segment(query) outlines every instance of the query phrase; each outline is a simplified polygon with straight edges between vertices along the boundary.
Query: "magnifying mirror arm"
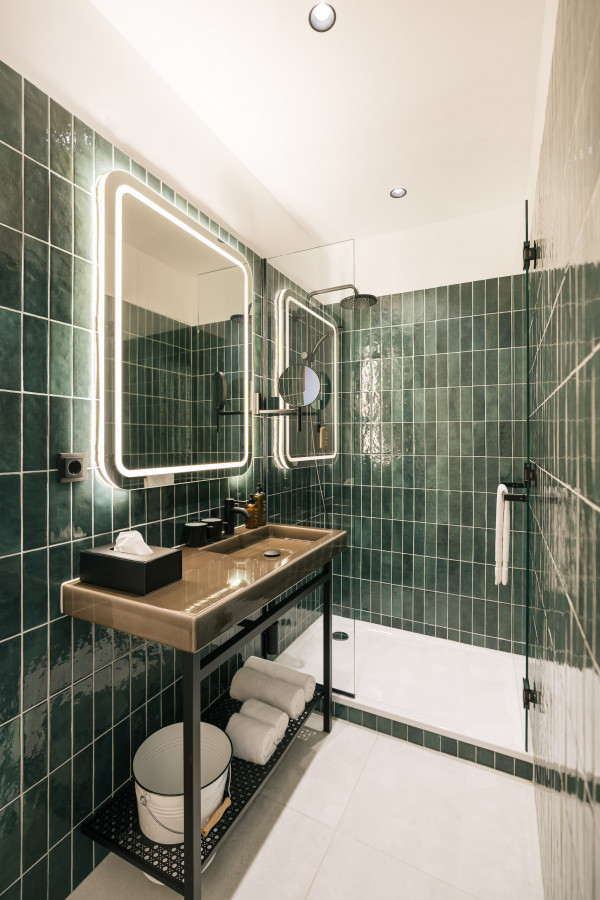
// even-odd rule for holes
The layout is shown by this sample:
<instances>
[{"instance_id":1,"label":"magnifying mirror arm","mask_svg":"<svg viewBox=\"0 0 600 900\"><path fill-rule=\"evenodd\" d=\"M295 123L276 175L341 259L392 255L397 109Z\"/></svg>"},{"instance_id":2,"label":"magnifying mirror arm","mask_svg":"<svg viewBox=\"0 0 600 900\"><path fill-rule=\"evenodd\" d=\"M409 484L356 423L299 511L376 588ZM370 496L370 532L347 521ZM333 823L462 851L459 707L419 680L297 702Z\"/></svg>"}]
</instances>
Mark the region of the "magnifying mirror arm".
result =
<instances>
[{"instance_id":1,"label":"magnifying mirror arm","mask_svg":"<svg viewBox=\"0 0 600 900\"><path fill-rule=\"evenodd\" d=\"M260 407L261 399L261 394L255 394L255 406L253 411L255 415L280 416L297 416L297 431L302 432L302 417L303 411L306 407L301 406L288 408L289 409L265 409Z\"/></svg>"},{"instance_id":2,"label":"magnifying mirror arm","mask_svg":"<svg viewBox=\"0 0 600 900\"><path fill-rule=\"evenodd\" d=\"M220 433L220 418L224 416L240 416L244 415L244 411L240 410L232 411L217 410L216 413L217 420L216 427L217 433Z\"/></svg>"}]
</instances>

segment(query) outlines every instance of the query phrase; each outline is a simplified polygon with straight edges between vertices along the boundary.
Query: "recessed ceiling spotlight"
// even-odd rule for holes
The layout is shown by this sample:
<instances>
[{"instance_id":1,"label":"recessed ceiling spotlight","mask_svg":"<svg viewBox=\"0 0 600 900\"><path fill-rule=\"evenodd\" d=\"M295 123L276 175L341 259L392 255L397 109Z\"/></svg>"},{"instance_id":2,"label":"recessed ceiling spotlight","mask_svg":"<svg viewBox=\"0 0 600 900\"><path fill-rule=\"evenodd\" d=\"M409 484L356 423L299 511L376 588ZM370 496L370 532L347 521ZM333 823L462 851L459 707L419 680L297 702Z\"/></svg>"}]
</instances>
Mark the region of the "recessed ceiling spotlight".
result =
<instances>
[{"instance_id":1,"label":"recessed ceiling spotlight","mask_svg":"<svg viewBox=\"0 0 600 900\"><path fill-rule=\"evenodd\" d=\"M334 8L328 3L319 3L310 10L309 17L309 22L312 28L318 32L325 32L331 29L335 23L336 19L336 13Z\"/></svg>"},{"instance_id":2,"label":"recessed ceiling spotlight","mask_svg":"<svg viewBox=\"0 0 600 900\"><path fill-rule=\"evenodd\" d=\"M405 188L395 188L390 191L390 196L393 198L401 198L405 196L407 192Z\"/></svg>"}]
</instances>

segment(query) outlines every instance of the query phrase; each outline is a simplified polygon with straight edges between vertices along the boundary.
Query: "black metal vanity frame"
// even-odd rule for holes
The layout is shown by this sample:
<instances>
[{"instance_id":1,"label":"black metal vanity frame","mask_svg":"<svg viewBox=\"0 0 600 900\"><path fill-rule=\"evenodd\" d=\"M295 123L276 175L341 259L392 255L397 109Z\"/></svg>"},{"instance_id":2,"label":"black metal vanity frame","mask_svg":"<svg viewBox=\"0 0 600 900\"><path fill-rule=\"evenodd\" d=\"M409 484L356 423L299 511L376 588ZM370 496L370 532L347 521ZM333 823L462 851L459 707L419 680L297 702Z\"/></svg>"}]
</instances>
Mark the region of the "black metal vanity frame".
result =
<instances>
[{"instance_id":1,"label":"black metal vanity frame","mask_svg":"<svg viewBox=\"0 0 600 900\"><path fill-rule=\"evenodd\" d=\"M83 833L184 896L185 900L201 900L201 870L266 782L291 745L309 715L322 699L325 731L332 731L332 565L329 561L317 575L263 612L256 620L245 620L238 624L244 629L201 659L201 650L183 653L184 797L184 820L185 844L162 845L149 842L139 831L133 778L123 786L81 826ZM298 718L290 721L286 734L265 767L233 759L231 783L232 804L206 839L201 837L201 763L200 754L201 682L246 644L276 622L283 614L321 586L323 590L323 685L318 687L313 700ZM224 728L229 717L241 705L224 695L205 711L204 719ZM184 845L188 850L184 862Z\"/></svg>"}]
</instances>

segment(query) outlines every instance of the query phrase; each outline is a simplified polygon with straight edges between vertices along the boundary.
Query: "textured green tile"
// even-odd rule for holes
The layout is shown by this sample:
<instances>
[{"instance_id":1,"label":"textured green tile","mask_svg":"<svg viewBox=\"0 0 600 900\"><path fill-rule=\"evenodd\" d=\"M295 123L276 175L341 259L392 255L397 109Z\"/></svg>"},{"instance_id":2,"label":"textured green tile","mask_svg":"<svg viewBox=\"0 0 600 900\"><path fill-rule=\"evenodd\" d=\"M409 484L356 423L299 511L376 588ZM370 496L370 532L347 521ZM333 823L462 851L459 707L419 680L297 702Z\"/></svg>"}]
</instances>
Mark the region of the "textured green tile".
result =
<instances>
[{"instance_id":1,"label":"textured green tile","mask_svg":"<svg viewBox=\"0 0 600 900\"><path fill-rule=\"evenodd\" d=\"M94 150L95 154L95 178L97 179L106 173L111 171L113 167L112 154L112 145L100 135L96 133L95 138L95 146Z\"/></svg>"},{"instance_id":2,"label":"textured green tile","mask_svg":"<svg viewBox=\"0 0 600 900\"><path fill-rule=\"evenodd\" d=\"M93 189L94 175L94 131L78 119L74 118L74 139L73 152L74 180L76 185L89 191Z\"/></svg>"},{"instance_id":3,"label":"textured green tile","mask_svg":"<svg viewBox=\"0 0 600 900\"><path fill-rule=\"evenodd\" d=\"M21 113L22 103L22 78L4 63L0 61L0 140L19 150L21 149L22 139L22 131L21 127L22 121Z\"/></svg>"},{"instance_id":4,"label":"textured green tile","mask_svg":"<svg viewBox=\"0 0 600 900\"><path fill-rule=\"evenodd\" d=\"M62 323L50 322L50 391L52 394L72 396L72 368L73 364L72 349L72 329Z\"/></svg>"},{"instance_id":5,"label":"textured green tile","mask_svg":"<svg viewBox=\"0 0 600 900\"><path fill-rule=\"evenodd\" d=\"M515 776L531 781L533 778L533 767L532 763L517 758L515 761Z\"/></svg>"},{"instance_id":6,"label":"textured green tile","mask_svg":"<svg viewBox=\"0 0 600 900\"><path fill-rule=\"evenodd\" d=\"M48 245L26 235L24 241L23 268L23 307L25 312L44 317L48 316L48 294L49 250Z\"/></svg>"},{"instance_id":7,"label":"textured green tile","mask_svg":"<svg viewBox=\"0 0 600 900\"><path fill-rule=\"evenodd\" d=\"M0 521L0 546L7 555L20 552L21 545L20 477L16 475L0 475L0 507L3 511Z\"/></svg>"},{"instance_id":8,"label":"textured green tile","mask_svg":"<svg viewBox=\"0 0 600 900\"><path fill-rule=\"evenodd\" d=\"M70 758L72 753L71 742L71 728L72 724L71 713L71 689L69 688L51 697L50 702L50 771L60 766Z\"/></svg>"},{"instance_id":9,"label":"textured green tile","mask_svg":"<svg viewBox=\"0 0 600 900\"><path fill-rule=\"evenodd\" d=\"M93 256L93 216L92 199L90 195L84 191L76 187L74 195L74 253L78 256L86 259L91 260Z\"/></svg>"},{"instance_id":10,"label":"textured green tile","mask_svg":"<svg viewBox=\"0 0 600 900\"><path fill-rule=\"evenodd\" d=\"M73 259L71 255L53 247L50 253L50 317L54 320L70 324L72 320L73 266Z\"/></svg>"},{"instance_id":11,"label":"textured green tile","mask_svg":"<svg viewBox=\"0 0 600 900\"><path fill-rule=\"evenodd\" d=\"M46 393L48 389L48 322L44 319L28 315L23 315L23 387L25 391L39 393Z\"/></svg>"},{"instance_id":12,"label":"textured green tile","mask_svg":"<svg viewBox=\"0 0 600 900\"><path fill-rule=\"evenodd\" d=\"M46 778L23 795L23 869L31 867L47 853L48 839L47 819L48 813L48 782ZM46 859L43 863L44 871L43 875L39 874L34 881L28 882L28 889L46 884L45 873ZM41 893L35 894L31 893L27 896L36 897L41 897L46 895ZM23 887L25 898L25 880L24 878Z\"/></svg>"},{"instance_id":13,"label":"textured green tile","mask_svg":"<svg viewBox=\"0 0 600 900\"><path fill-rule=\"evenodd\" d=\"M47 462L48 420L47 411L48 400L46 396L23 395L23 471L46 468Z\"/></svg>"},{"instance_id":14,"label":"textured green tile","mask_svg":"<svg viewBox=\"0 0 600 900\"><path fill-rule=\"evenodd\" d=\"M475 762L476 758L476 748L474 745L460 741L458 745L458 756L462 759L469 760L467 761Z\"/></svg>"},{"instance_id":15,"label":"textured green tile","mask_svg":"<svg viewBox=\"0 0 600 900\"><path fill-rule=\"evenodd\" d=\"M21 581L20 560L18 556L0 557L0 582L3 586L0 596L0 641L19 633L21 629L21 616L20 607Z\"/></svg>"},{"instance_id":16,"label":"textured green tile","mask_svg":"<svg viewBox=\"0 0 600 900\"><path fill-rule=\"evenodd\" d=\"M23 713L23 789L27 789L41 780L47 774L48 768L48 706L46 700Z\"/></svg>"},{"instance_id":17,"label":"textured green tile","mask_svg":"<svg viewBox=\"0 0 600 900\"><path fill-rule=\"evenodd\" d=\"M19 232L0 226L0 305L17 310L21 310L21 275L22 255L21 236Z\"/></svg>"},{"instance_id":18,"label":"textured green tile","mask_svg":"<svg viewBox=\"0 0 600 900\"><path fill-rule=\"evenodd\" d=\"M4 892L20 874L21 858L20 800L17 799L0 811L0 834L2 838L0 842L0 893Z\"/></svg>"},{"instance_id":19,"label":"textured green tile","mask_svg":"<svg viewBox=\"0 0 600 900\"><path fill-rule=\"evenodd\" d=\"M511 775L515 775L515 760L514 758L504 754L496 752L495 757L495 768L498 770Z\"/></svg>"},{"instance_id":20,"label":"textured green tile","mask_svg":"<svg viewBox=\"0 0 600 900\"><path fill-rule=\"evenodd\" d=\"M73 324L80 327L91 329L93 324L93 300L92 285L93 269L91 264L84 260L74 257L73 286Z\"/></svg>"},{"instance_id":21,"label":"textured green tile","mask_svg":"<svg viewBox=\"0 0 600 900\"><path fill-rule=\"evenodd\" d=\"M31 160L24 158L24 185L23 208L24 217L23 224L25 233L47 242L49 237L49 174L47 169Z\"/></svg>"},{"instance_id":22,"label":"textured green tile","mask_svg":"<svg viewBox=\"0 0 600 900\"><path fill-rule=\"evenodd\" d=\"M23 629L30 629L46 622L48 617L47 558L47 550L43 549L23 554Z\"/></svg>"},{"instance_id":23,"label":"textured green tile","mask_svg":"<svg viewBox=\"0 0 600 900\"><path fill-rule=\"evenodd\" d=\"M45 625L26 632L23 636L23 708L26 709L37 704L46 699L47 693L47 683L46 679L48 663L48 631Z\"/></svg>"},{"instance_id":24,"label":"textured green tile","mask_svg":"<svg viewBox=\"0 0 600 900\"><path fill-rule=\"evenodd\" d=\"M58 454L71 451L72 407L72 401L64 397L50 397L49 406L50 433L48 444L48 468L53 469L58 469ZM63 485L62 492L68 494L68 489Z\"/></svg>"},{"instance_id":25,"label":"textured green tile","mask_svg":"<svg viewBox=\"0 0 600 900\"><path fill-rule=\"evenodd\" d=\"M69 831L71 822L72 778L72 762L70 760L52 773L49 778L49 839L51 845L62 839Z\"/></svg>"},{"instance_id":26,"label":"textured green tile","mask_svg":"<svg viewBox=\"0 0 600 900\"><path fill-rule=\"evenodd\" d=\"M73 331L73 364L74 368L73 377L73 391L75 396L82 397L91 397L92 346L92 336L90 332L75 328Z\"/></svg>"},{"instance_id":27,"label":"textured green tile","mask_svg":"<svg viewBox=\"0 0 600 900\"><path fill-rule=\"evenodd\" d=\"M494 751L484 748L477 746L477 763L493 768L494 768Z\"/></svg>"},{"instance_id":28,"label":"textured green tile","mask_svg":"<svg viewBox=\"0 0 600 900\"><path fill-rule=\"evenodd\" d=\"M440 735L429 731L424 731L424 746L428 748L436 751L440 751Z\"/></svg>"},{"instance_id":29,"label":"textured green tile","mask_svg":"<svg viewBox=\"0 0 600 900\"><path fill-rule=\"evenodd\" d=\"M52 172L50 181L51 201L50 228L51 244L70 253L72 249L73 188L70 183Z\"/></svg>"},{"instance_id":30,"label":"textured green tile","mask_svg":"<svg viewBox=\"0 0 600 900\"><path fill-rule=\"evenodd\" d=\"M0 727L0 806L4 806L14 800L20 792L21 776L21 750L20 721L16 719Z\"/></svg>"},{"instance_id":31,"label":"textured green tile","mask_svg":"<svg viewBox=\"0 0 600 900\"><path fill-rule=\"evenodd\" d=\"M423 729L418 728L408 725L408 741L415 744L422 746L424 741L424 736Z\"/></svg>"},{"instance_id":32,"label":"textured green tile","mask_svg":"<svg viewBox=\"0 0 600 900\"><path fill-rule=\"evenodd\" d=\"M21 412L21 397L18 393L0 392L0 434L2 434L2 441L0 441L0 473L15 472L20 471L21 449L21 433L16 424L20 422Z\"/></svg>"},{"instance_id":33,"label":"textured green tile","mask_svg":"<svg viewBox=\"0 0 600 900\"><path fill-rule=\"evenodd\" d=\"M71 683L72 647L71 624L71 618L64 616L50 623L50 692L55 693L64 689Z\"/></svg>"},{"instance_id":34,"label":"textured green tile","mask_svg":"<svg viewBox=\"0 0 600 900\"><path fill-rule=\"evenodd\" d=\"M48 495L49 499L48 522L50 544L57 544L72 540L71 509L71 485L67 483L60 483L52 477L49 482L49 488Z\"/></svg>"},{"instance_id":35,"label":"textured green tile","mask_svg":"<svg viewBox=\"0 0 600 900\"><path fill-rule=\"evenodd\" d=\"M0 649L0 724L14 718L20 710L21 646L21 638L18 636L1 643Z\"/></svg>"},{"instance_id":36,"label":"textured green tile","mask_svg":"<svg viewBox=\"0 0 600 900\"><path fill-rule=\"evenodd\" d=\"M94 734L96 738L112 727L112 666L106 666L95 673L94 680Z\"/></svg>"},{"instance_id":37,"label":"textured green tile","mask_svg":"<svg viewBox=\"0 0 600 900\"><path fill-rule=\"evenodd\" d=\"M446 754L454 756L457 756L458 750L457 742L456 740L443 735L441 737L441 751Z\"/></svg>"},{"instance_id":38,"label":"textured green tile","mask_svg":"<svg viewBox=\"0 0 600 900\"><path fill-rule=\"evenodd\" d=\"M93 747L89 746L73 758L73 823L78 824L93 812Z\"/></svg>"},{"instance_id":39,"label":"textured green tile","mask_svg":"<svg viewBox=\"0 0 600 900\"><path fill-rule=\"evenodd\" d=\"M91 675L76 683L73 687L73 752L77 753L92 742L93 736L93 679Z\"/></svg>"},{"instance_id":40,"label":"textured green tile","mask_svg":"<svg viewBox=\"0 0 600 900\"><path fill-rule=\"evenodd\" d=\"M72 881L71 880L71 868L70 863L72 856L71 835L69 835L63 840L50 850L48 862L48 900L64 900L71 892ZM52 839L52 830L50 834Z\"/></svg>"},{"instance_id":41,"label":"textured green tile","mask_svg":"<svg viewBox=\"0 0 600 900\"><path fill-rule=\"evenodd\" d=\"M73 126L72 115L51 98L50 103L50 165L52 170L67 179L72 180L73 132Z\"/></svg>"},{"instance_id":42,"label":"textured green tile","mask_svg":"<svg viewBox=\"0 0 600 900\"><path fill-rule=\"evenodd\" d=\"M43 165L48 165L49 107L48 97L31 83L25 81L24 98L24 148L25 154Z\"/></svg>"}]
</instances>

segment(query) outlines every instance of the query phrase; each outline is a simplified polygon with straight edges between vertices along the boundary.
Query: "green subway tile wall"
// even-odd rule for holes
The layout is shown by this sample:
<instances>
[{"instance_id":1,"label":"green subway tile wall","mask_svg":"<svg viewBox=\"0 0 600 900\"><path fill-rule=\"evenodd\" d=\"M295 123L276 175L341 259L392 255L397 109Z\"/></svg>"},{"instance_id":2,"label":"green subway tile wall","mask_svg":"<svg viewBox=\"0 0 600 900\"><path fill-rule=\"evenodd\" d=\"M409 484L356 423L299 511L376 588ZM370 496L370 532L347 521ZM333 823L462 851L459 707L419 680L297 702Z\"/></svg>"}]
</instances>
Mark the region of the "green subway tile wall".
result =
<instances>
[{"instance_id":1,"label":"green subway tile wall","mask_svg":"<svg viewBox=\"0 0 600 900\"><path fill-rule=\"evenodd\" d=\"M531 234L542 252L536 270L531 269L530 306L531 458L538 468L538 484L531 497L531 650L530 679L541 692L541 703L530 714L536 775L536 802L546 900L597 897L600 881L600 760L599 756L600 696L600 493L598 488L600 432L600 156L598 152L598 110L600 103L600 6L591 0L562 0L559 8Z\"/></svg>"},{"instance_id":2,"label":"green subway tile wall","mask_svg":"<svg viewBox=\"0 0 600 900\"><path fill-rule=\"evenodd\" d=\"M92 190L96 177L114 168L126 169L218 232L221 238L247 255L258 289L252 300L257 323L261 322L260 269L258 257L115 147L0 62L0 481L0 788L0 895L25 900L63 900L103 857L104 851L79 834L78 824L130 776L131 757L147 733L181 716L180 655L171 649L60 615L60 583L77 575L80 549L110 542L119 530L135 526L151 544L169 546L180 542L184 520L220 510L227 495L244 500L262 476L262 433L255 429L252 464L243 474L145 490L122 491L106 487L90 470L87 482L71 485L57 482L57 453L73 450L89 451L92 407ZM203 684L204 706L225 690L239 661L234 659ZM262 340L257 335L256 352L260 359Z\"/></svg>"},{"instance_id":3,"label":"green subway tile wall","mask_svg":"<svg viewBox=\"0 0 600 900\"><path fill-rule=\"evenodd\" d=\"M520 503L512 508L511 576L508 587L494 586L495 492L500 481L522 481L526 443L526 333L524 279L519 275L386 296L368 310L335 310L343 327L341 375L341 452L332 472L333 525L348 530L350 548L336 563L336 612L363 620L495 649L524 653L525 513Z\"/></svg>"}]
</instances>

